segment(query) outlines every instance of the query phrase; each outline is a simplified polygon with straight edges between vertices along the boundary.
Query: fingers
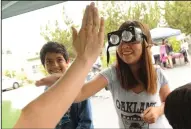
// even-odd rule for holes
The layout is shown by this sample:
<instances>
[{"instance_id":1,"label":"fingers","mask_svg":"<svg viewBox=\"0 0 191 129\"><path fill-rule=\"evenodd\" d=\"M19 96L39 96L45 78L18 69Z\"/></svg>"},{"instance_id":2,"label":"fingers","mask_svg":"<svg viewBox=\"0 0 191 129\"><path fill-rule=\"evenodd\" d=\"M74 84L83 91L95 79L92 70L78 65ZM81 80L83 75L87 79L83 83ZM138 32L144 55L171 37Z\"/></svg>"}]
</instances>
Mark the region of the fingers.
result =
<instances>
[{"instance_id":1,"label":"fingers","mask_svg":"<svg viewBox=\"0 0 191 129\"><path fill-rule=\"evenodd\" d=\"M144 117L142 117L144 121L150 124L155 123L157 119L158 118L156 114L152 108L153 107L150 107L144 111L143 116Z\"/></svg>"},{"instance_id":2,"label":"fingers","mask_svg":"<svg viewBox=\"0 0 191 129\"><path fill-rule=\"evenodd\" d=\"M150 113L149 113L151 109L150 107L148 108L143 112L142 117L145 122L148 122L148 118L150 117Z\"/></svg>"},{"instance_id":3,"label":"fingers","mask_svg":"<svg viewBox=\"0 0 191 129\"><path fill-rule=\"evenodd\" d=\"M104 41L104 30L105 32L104 28L105 30L104 25L104 21L103 17L101 17L100 22L100 26L98 36L100 43L101 44L103 45Z\"/></svg>"},{"instance_id":4,"label":"fingers","mask_svg":"<svg viewBox=\"0 0 191 129\"><path fill-rule=\"evenodd\" d=\"M94 25L93 21L94 17L93 18L94 11L94 7L95 9L94 5L95 7L94 3L91 3L90 8L89 6L88 13L87 22L85 23L87 23L86 27L87 25L87 30L88 34L91 34L92 33L93 23Z\"/></svg>"},{"instance_id":5,"label":"fingers","mask_svg":"<svg viewBox=\"0 0 191 129\"><path fill-rule=\"evenodd\" d=\"M35 84L38 88L38 86L42 86L43 84L43 80L39 80L35 82Z\"/></svg>"},{"instance_id":6,"label":"fingers","mask_svg":"<svg viewBox=\"0 0 191 129\"><path fill-rule=\"evenodd\" d=\"M100 24L99 16L98 9L95 7L93 10L93 23L94 27L93 30L94 32L98 32Z\"/></svg>"},{"instance_id":7,"label":"fingers","mask_svg":"<svg viewBox=\"0 0 191 129\"><path fill-rule=\"evenodd\" d=\"M152 117L152 113L149 112L143 116L143 119L147 121L150 120L148 119Z\"/></svg>"},{"instance_id":8,"label":"fingers","mask_svg":"<svg viewBox=\"0 0 191 129\"><path fill-rule=\"evenodd\" d=\"M72 33L73 43L77 37L77 31L73 26L72 29Z\"/></svg>"},{"instance_id":9,"label":"fingers","mask_svg":"<svg viewBox=\"0 0 191 129\"><path fill-rule=\"evenodd\" d=\"M87 21L88 15L89 5L87 5L85 10L82 22L81 30L82 29L86 28Z\"/></svg>"},{"instance_id":10,"label":"fingers","mask_svg":"<svg viewBox=\"0 0 191 129\"><path fill-rule=\"evenodd\" d=\"M151 107L147 108L145 111L144 109L143 116L144 116L150 111Z\"/></svg>"}]
</instances>

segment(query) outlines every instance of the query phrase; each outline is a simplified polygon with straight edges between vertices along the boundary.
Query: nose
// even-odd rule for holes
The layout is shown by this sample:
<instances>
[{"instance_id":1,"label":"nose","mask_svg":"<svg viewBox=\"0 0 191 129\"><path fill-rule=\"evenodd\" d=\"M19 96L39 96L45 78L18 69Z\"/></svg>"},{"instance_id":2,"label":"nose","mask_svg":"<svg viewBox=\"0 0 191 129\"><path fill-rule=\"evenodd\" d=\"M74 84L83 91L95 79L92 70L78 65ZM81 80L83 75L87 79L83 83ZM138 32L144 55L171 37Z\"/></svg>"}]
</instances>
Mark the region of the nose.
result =
<instances>
[{"instance_id":1,"label":"nose","mask_svg":"<svg viewBox=\"0 0 191 129\"><path fill-rule=\"evenodd\" d=\"M121 46L122 44L122 49L126 49L130 48L130 43L120 42L122 43Z\"/></svg>"},{"instance_id":2,"label":"nose","mask_svg":"<svg viewBox=\"0 0 191 129\"><path fill-rule=\"evenodd\" d=\"M52 67L58 67L59 65L56 61L52 63Z\"/></svg>"}]
</instances>

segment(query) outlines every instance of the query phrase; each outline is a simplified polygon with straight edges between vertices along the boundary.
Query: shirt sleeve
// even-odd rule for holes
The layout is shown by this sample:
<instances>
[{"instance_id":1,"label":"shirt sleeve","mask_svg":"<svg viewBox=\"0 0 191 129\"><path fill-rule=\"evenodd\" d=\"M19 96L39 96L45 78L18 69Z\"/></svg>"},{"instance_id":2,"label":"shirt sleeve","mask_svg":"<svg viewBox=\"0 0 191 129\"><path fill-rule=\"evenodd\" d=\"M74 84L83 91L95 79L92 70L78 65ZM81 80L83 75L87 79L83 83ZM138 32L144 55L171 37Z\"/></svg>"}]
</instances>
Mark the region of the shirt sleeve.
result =
<instances>
[{"instance_id":1,"label":"shirt sleeve","mask_svg":"<svg viewBox=\"0 0 191 129\"><path fill-rule=\"evenodd\" d=\"M110 90L112 90L112 84L114 80L114 76L117 75L113 72L115 72L115 67L110 67L106 69L99 73L101 74L101 75L105 77L105 78L108 82L107 88Z\"/></svg>"},{"instance_id":2,"label":"shirt sleeve","mask_svg":"<svg viewBox=\"0 0 191 129\"><path fill-rule=\"evenodd\" d=\"M161 68L157 68L158 82L159 80L160 87L163 87L164 85L168 85L169 83L167 78L164 72Z\"/></svg>"}]
</instances>

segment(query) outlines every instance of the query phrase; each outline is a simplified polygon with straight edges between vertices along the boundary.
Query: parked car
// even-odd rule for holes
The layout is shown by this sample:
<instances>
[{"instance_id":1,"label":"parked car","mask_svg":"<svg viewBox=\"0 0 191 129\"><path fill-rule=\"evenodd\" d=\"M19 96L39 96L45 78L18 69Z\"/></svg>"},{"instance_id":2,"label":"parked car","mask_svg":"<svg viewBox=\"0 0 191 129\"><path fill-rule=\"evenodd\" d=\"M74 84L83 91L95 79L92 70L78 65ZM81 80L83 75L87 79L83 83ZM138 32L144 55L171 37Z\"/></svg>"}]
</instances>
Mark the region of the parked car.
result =
<instances>
[{"instance_id":1,"label":"parked car","mask_svg":"<svg viewBox=\"0 0 191 129\"><path fill-rule=\"evenodd\" d=\"M21 85L21 81L15 78L11 78L3 76L2 77L2 90L10 89L11 88L15 89L20 87Z\"/></svg>"}]
</instances>

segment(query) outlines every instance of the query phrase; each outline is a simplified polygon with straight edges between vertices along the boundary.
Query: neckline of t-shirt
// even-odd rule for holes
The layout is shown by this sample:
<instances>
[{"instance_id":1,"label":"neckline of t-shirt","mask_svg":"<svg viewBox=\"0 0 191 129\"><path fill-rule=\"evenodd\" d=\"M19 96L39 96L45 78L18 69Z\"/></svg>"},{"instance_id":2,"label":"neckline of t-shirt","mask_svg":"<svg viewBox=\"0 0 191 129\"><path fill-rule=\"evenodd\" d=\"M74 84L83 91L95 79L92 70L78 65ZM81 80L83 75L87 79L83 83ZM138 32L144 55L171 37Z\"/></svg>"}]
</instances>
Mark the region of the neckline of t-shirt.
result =
<instances>
[{"instance_id":1,"label":"neckline of t-shirt","mask_svg":"<svg viewBox=\"0 0 191 129\"><path fill-rule=\"evenodd\" d=\"M130 90L133 94L138 95L140 95L145 92L145 90L141 91L142 92L137 93L132 90Z\"/></svg>"}]
</instances>

